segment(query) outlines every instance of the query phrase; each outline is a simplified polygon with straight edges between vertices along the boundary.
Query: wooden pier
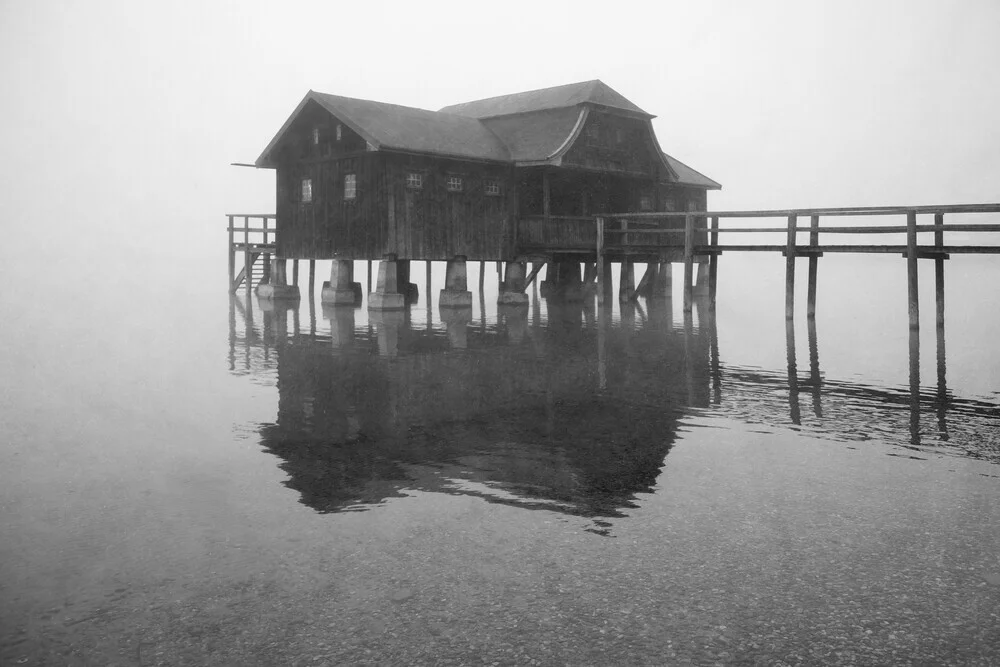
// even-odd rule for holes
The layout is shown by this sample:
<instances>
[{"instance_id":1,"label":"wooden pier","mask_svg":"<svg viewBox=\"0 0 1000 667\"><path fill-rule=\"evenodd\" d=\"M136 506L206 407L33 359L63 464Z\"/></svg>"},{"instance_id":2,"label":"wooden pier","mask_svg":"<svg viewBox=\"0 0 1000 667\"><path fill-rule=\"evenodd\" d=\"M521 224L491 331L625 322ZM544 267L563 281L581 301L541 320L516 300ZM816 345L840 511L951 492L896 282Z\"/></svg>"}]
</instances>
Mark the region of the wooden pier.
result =
<instances>
[{"instance_id":1,"label":"wooden pier","mask_svg":"<svg viewBox=\"0 0 1000 667\"><path fill-rule=\"evenodd\" d=\"M621 264L619 296L622 301L653 293L654 284L669 285L671 263L683 263L684 311L690 313L695 292L695 264L699 265L699 287L714 308L717 289L719 256L727 252L758 252L780 254L785 257L786 317L793 318L797 258L808 258L807 316L815 316L819 259L829 253L898 254L907 259L909 325L919 327L918 260L933 259L935 271L937 323L944 325L944 262L953 254L1000 254L1000 244L978 243L949 243L957 233L967 237L1000 232L1000 222L947 220L952 217L1000 213L1000 204L862 207L740 211L700 211L610 214L597 216L528 217L517 221L517 239L510 264L533 264L530 273L519 267L513 284L506 284L501 262L496 262L502 291L524 291L536 278L542 266L549 266L547 282L562 281L577 289L595 284L599 303L612 295L611 264ZM229 289L233 294L242 287L252 288L269 280L273 260L284 283L286 258L276 258L277 219L274 214L229 214ZM903 236L906 243L829 243L830 236ZM823 225L824 219L863 218L896 217L900 221L892 224ZM731 243L732 236L753 234L760 238L779 236L783 242ZM746 219L782 219L783 226L747 226L734 223ZM634 283L633 262L646 262L649 268L637 287ZM315 260L309 260L309 293L315 284ZM292 285L298 286L298 260L293 258ZM579 267L582 261L586 267L581 281ZM242 255L242 268L237 272L237 259ZM370 280L372 257L367 261Z\"/></svg>"},{"instance_id":2,"label":"wooden pier","mask_svg":"<svg viewBox=\"0 0 1000 667\"><path fill-rule=\"evenodd\" d=\"M899 254L907 259L909 323L912 328L919 327L918 259L934 259L938 323L943 324L944 261L954 254L1000 254L1000 244L945 244L945 235L959 233L971 234L1000 233L1000 224L987 222L947 222L944 216L1000 213L1000 204L972 204L907 207L866 207L741 211L715 211L672 213L632 213L598 217L596 221L596 252L598 266L612 257L625 262L631 256L651 256L683 247L684 281L684 310L690 313L693 296L693 264L701 259L708 260L708 293L711 307L715 304L718 257L725 252L766 252L783 254L786 264L786 317L793 318L796 258L809 258L808 277L807 315L815 316L819 258L828 253ZM823 235L893 235L905 235L906 244L862 243L821 243ZM905 221L898 224L872 225L820 225L821 218L866 217L870 216L897 216ZM721 235L747 234L784 235L784 243L731 244L720 242ZM785 218L785 226L720 226L723 219L750 219ZM918 216L932 217L933 224L918 224ZM921 243L921 234L934 234L931 243ZM808 243L799 244L799 234L808 234ZM599 267L597 274L599 282L605 274ZM683 219L683 227L670 223ZM799 224L807 218L808 225Z\"/></svg>"}]
</instances>

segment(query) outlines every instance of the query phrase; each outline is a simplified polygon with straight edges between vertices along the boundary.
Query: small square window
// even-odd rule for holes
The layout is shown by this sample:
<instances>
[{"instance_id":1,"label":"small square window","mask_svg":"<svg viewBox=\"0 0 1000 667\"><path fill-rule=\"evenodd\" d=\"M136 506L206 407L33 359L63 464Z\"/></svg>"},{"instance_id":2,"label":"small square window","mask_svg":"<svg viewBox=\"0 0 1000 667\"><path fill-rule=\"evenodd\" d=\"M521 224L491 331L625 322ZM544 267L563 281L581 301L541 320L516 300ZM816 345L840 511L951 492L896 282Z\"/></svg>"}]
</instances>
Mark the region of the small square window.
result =
<instances>
[{"instance_id":1,"label":"small square window","mask_svg":"<svg viewBox=\"0 0 1000 667\"><path fill-rule=\"evenodd\" d=\"M357 187L356 174L348 174L344 176L344 200L352 200L356 199L357 193Z\"/></svg>"},{"instance_id":2,"label":"small square window","mask_svg":"<svg viewBox=\"0 0 1000 667\"><path fill-rule=\"evenodd\" d=\"M337 123L335 132L336 136L336 141L339 141L338 142L342 140L342 125Z\"/></svg>"},{"instance_id":3,"label":"small square window","mask_svg":"<svg viewBox=\"0 0 1000 667\"><path fill-rule=\"evenodd\" d=\"M639 210L645 212L653 210L653 201L652 196L648 194L640 195L639 202Z\"/></svg>"},{"instance_id":4,"label":"small square window","mask_svg":"<svg viewBox=\"0 0 1000 667\"><path fill-rule=\"evenodd\" d=\"M421 189L423 185L423 177L421 173L415 172L408 172L406 179L406 187L413 189Z\"/></svg>"},{"instance_id":5,"label":"small square window","mask_svg":"<svg viewBox=\"0 0 1000 667\"><path fill-rule=\"evenodd\" d=\"M307 178L302 180L301 189L301 201L304 203L308 203L312 201L312 184L311 179Z\"/></svg>"},{"instance_id":6,"label":"small square window","mask_svg":"<svg viewBox=\"0 0 1000 667\"><path fill-rule=\"evenodd\" d=\"M448 191L457 192L461 192L463 189L463 181L462 177L458 176L447 176L446 186Z\"/></svg>"},{"instance_id":7,"label":"small square window","mask_svg":"<svg viewBox=\"0 0 1000 667\"><path fill-rule=\"evenodd\" d=\"M314 127L312 131L312 137L314 146L320 144L320 131L318 127Z\"/></svg>"},{"instance_id":8,"label":"small square window","mask_svg":"<svg viewBox=\"0 0 1000 667\"><path fill-rule=\"evenodd\" d=\"M497 196L501 195L501 189L499 181L493 180L487 180L484 185L484 191L486 195Z\"/></svg>"}]
</instances>

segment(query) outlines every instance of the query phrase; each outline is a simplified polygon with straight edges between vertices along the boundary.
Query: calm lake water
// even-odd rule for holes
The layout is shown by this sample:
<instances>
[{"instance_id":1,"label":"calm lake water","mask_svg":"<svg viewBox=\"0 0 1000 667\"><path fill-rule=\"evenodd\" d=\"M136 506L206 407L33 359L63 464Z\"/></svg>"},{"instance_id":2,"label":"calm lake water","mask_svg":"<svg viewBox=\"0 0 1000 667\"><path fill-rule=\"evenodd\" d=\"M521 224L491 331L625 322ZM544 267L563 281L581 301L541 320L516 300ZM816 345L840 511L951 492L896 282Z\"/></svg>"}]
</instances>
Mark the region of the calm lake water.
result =
<instances>
[{"instance_id":1,"label":"calm lake water","mask_svg":"<svg viewBox=\"0 0 1000 667\"><path fill-rule=\"evenodd\" d=\"M600 309L594 299L568 304L532 293L528 309L497 309L495 265L486 265L485 293L478 293L478 264L470 264L471 312L441 312L436 303L443 276L436 266L429 305L421 262L411 268L421 296L406 313L370 315L365 308L325 308L305 291L297 307L226 295L224 262L177 264L158 258L99 287L21 266L36 288L4 296L0 456L0 663L98 665L454 664L997 664L1000 660L1000 385L1000 260L962 256L947 262L945 338L935 332L932 263L921 263L923 328L913 337L907 327L905 263L897 257L823 258L816 322L806 319L802 284L797 318L786 327L781 258L727 255L721 261L718 306L714 316L702 302L685 322L680 296Z\"/></svg>"}]
</instances>

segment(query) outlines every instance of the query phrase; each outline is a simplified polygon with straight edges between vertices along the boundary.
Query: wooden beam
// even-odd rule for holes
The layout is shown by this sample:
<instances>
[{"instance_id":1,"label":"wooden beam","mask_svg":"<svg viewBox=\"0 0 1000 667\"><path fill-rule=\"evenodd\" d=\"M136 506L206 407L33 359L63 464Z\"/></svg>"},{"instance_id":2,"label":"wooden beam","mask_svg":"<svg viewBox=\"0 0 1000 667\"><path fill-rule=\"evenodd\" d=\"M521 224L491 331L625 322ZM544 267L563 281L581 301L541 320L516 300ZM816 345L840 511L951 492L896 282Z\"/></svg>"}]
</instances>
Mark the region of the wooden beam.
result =
<instances>
[{"instance_id":1,"label":"wooden beam","mask_svg":"<svg viewBox=\"0 0 1000 667\"><path fill-rule=\"evenodd\" d=\"M531 270L526 280L525 285L525 289L533 283L541 269L546 264L542 263L534 263L533 261Z\"/></svg>"},{"instance_id":2,"label":"wooden beam","mask_svg":"<svg viewBox=\"0 0 1000 667\"><path fill-rule=\"evenodd\" d=\"M812 251L809 256L808 281L807 304L807 317L814 318L816 310L816 299L818 268L818 255ZM810 248L816 248L819 244L819 215L812 215L810 222Z\"/></svg>"},{"instance_id":3,"label":"wooden beam","mask_svg":"<svg viewBox=\"0 0 1000 667\"><path fill-rule=\"evenodd\" d=\"M683 310L685 314L689 316L692 311L693 295L693 273L694 241L695 235L694 231L695 217L692 213L686 213L685 218L684 272L683 299Z\"/></svg>"},{"instance_id":4,"label":"wooden beam","mask_svg":"<svg viewBox=\"0 0 1000 667\"><path fill-rule=\"evenodd\" d=\"M797 229L796 221L797 219L795 215L789 215L788 219L785 256L786 258L786 286L785 309L786 320L794 318L794 294L795 272L795 252Z\"/></svg>"},{"instance_id":5,"label":"wooden beam","mask_svg":"<svg viewBox=\"0 0 1000 667\"><path fill-rule=\"evenodd\" d=\"M717 282L718 260L718 253L713 252L710 256L709 261L709 307L713 312L716 306ZM712 216L711 223L710 246L714 247L718 246L719 236L719 220L718 216Z\"/></svg>"},{"instance_id":6,"label":"wooden beam","mask_svg":"<svg viewBox=\"0 0 1000 667\"><path fill-rule=\"evenodd\" d=\"M236 289L235 282L235 253L234 242L233 215L228 216L229 223L228 238L228 268L229 286L228 284L229 293L235 293Z\"/></svg>"},{"instance_id":7,"label":"wooden beam","mask_svg":"<svg viewBox=\"0 0 1000 667\"><path fill-rule=\"evenodd\" d=\"M907 270L909 327L913 329L919 328L919 297L918 274L918 254L916 220L916 211L908 211L907 216Z\"/></svg>"}]
</instances>

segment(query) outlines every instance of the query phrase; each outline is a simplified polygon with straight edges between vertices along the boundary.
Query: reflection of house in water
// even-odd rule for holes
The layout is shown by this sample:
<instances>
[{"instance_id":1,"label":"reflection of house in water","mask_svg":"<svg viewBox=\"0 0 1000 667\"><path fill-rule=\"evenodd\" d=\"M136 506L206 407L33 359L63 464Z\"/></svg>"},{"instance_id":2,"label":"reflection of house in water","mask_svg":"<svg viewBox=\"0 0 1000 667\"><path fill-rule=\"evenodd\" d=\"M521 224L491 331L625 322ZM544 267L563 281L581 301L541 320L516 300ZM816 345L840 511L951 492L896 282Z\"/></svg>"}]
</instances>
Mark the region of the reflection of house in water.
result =
<instances>
[{"instance_id":1,"label":"reflection of house in water","mask_svg":"<svg viewBox=\"0 0 1000 667\"><path fill-rule=\"evenodd\" d=\"M301 494L302 502L323 513L355 509L415 490L478 495L489 501L523 507L544 507L574 515L616 516L632 505L636 494L652 490L690 398L707 405L709 398L707 337L695 331L664 334L663 327L612 326L579 302L549 306L546 326L529 326L525 311L488 329L466 321L459 323L463 335L411 325L406 314L376 322L369 333L354 330L354 311L342 308L325 311L331 318L329 336L287 333L288 310L267 313L263 330L247 347L268 345L267 358L275 364L279 399L277 420L260 428L263 446L282 459L288 486Z\"/></svg>"}]
</instances>

